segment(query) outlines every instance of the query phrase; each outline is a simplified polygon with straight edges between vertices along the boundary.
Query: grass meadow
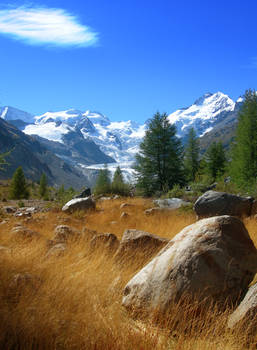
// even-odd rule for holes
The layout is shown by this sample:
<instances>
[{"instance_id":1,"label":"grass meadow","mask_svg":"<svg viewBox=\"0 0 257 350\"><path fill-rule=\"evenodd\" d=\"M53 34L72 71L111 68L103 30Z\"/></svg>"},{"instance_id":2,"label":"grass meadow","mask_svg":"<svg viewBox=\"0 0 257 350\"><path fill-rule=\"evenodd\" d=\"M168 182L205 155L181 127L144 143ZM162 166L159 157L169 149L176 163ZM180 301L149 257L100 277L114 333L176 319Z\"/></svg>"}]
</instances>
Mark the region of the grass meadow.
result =
<instances>
[{"instance_id":1,"label":"grass meadow","mask_svg":"<svg viewBox=\"0 0 257 350\"><path fill-rule=\"evenodd\" d=\"M182 313L182 305L174 304L171 312L166 319L157 324L149 318L143 322L131 317L121 305L123 288L130 279L142 266L142 262L135 256L134 261L126 265L120 266L109 256L102 251L90 251L89 246L89 237L83 237L78 241L70 244L65 255L46 258L47 249L47 240L52 238L55 227L60 224L69 225L81 231L86 227L102 233L114 233L120 240L125 229L138 229L172 239L182 228L196 221L194 214L176 211L146 216L143 211L153 205L150 200L136 198L109 200L98 202L96 211L87 213L78 212L71 215L64 214L58 209L36 214L23 225L40 233L42 238L30 240L20 238L10 233L12 228L19 223L23 223L22 219L11 217L7 222L0 224L0 246L8 247L8 250L0 250L0 349L6 350L59 349L57 350L74 349L107 350L111 349L128 350L168 350L232 350L255 349L257 337L247 344L244 330L234 333L226 327L228 316L231 310L221 313L213 307L205 316L197 315L194 319L190 313L190 305ZM252 239L257 247L257 219L249 218L244 221ZM36 278L19 284L19 288L13 288L13 276L26 273ZM119 218L124 210L130 215L124 219ZM123 209L119 206L125 202L131 204ZM191 327L187 329L190 321Z\"/></svg>"}]
</instances>

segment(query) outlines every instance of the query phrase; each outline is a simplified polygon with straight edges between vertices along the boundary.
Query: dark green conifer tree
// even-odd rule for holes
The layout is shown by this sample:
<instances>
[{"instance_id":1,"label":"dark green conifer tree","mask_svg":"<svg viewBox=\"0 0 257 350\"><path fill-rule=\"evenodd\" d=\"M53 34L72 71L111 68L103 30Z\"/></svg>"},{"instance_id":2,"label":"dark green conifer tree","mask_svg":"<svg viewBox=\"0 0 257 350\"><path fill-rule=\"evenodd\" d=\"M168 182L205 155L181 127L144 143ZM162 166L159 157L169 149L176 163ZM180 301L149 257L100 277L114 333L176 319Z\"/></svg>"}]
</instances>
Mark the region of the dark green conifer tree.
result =
<instances>
[{"instance_id":1,"label":"dark green conifer tree","mask_svg":"<svg viewBox=\"0 0 257 350\"><path fill-rule=\"evenodd\" d=\"M252 184L256 183L257 179L257 96L255 91L251 90L247 90L244 96L244 102L242 106L241 110L239 114L238 123L234 145L232 147L232 159L230 168L233 181L237 183L240 186L247 187Z\"/></svg>"},{"instance_id":2,"label":"dark green conifer tree","mask_svg":"<svg viewBox=\"0 0 257 350\"><path fill-rule=\"evenodd\" d=\"M225 173L226 158L225 153L223 146L221 142L215 143L217 142L213 142L207 150L204 157L205 171L208 176L210 176L214 182L217 178Z\"/></svg>"},{"instance_id":3,"label":"dark green conifer tree","mask_svg":"<svg viewBox=\"0 0 257 350\"><path fill-rule=\"evenodd\" d=\"M100 169L99 172L93 192L96 194L106 194L111 192L111 186L110 173L108 169L107 165L105 165L104 169Z\"/></svg>"},{"instance_id":4,"label":"dark green conifer tree","mask_svg":"<svg viewBox=\"0 0 257 350\"><path fill-rule=\"evenodd\" d=\"M140 146L139 154L136 155L136 162L134 168L137 174L137 186L143 195L151 195L157 192L166 192L176 184L184 184L183 162L182 158L183 152L182 146L180 141L176 136L176 129L174 125L170 124L167 113L161 114L158 111L149 122L145 136Z\"/></svg>"},{"instance_id":5,"label":"dark green conifer tree","mask_svg":"<svg viewBox=\"0 0 257 350\"><path fill-rule=\"evenodd\" d=\"M41 176L40 180L39 189L39 194L41 198L45 198L47 195L47 178L45 173L44 172Z\"/></svg>"},{"instance_id":6,"label":"dark green conifer tree","mask_svg":"<svg viewBox=\"0 0 257 350\"><path fill-rule=\"evenodd\" d=\"M191 128L189 131L185 148L184 165L186 176L188 181L190 182L195 180L195 177L197 172L199 168L199 151L200 149L199 144L199 140L196 135L194 128Z\"/></svg>"},{"instance_id":7,"label":"dark green conifer tree","mask_svg":"<svg viewBox=\"0 0 257 350\"><path fill-rule=\"evenodd\" d=\"M17 168L14 174L11 182L10 193L10 198L13 199L27 199L29 196L29 192L27 186L25 177L21 166Z\"/></svg>"}]
</instances>

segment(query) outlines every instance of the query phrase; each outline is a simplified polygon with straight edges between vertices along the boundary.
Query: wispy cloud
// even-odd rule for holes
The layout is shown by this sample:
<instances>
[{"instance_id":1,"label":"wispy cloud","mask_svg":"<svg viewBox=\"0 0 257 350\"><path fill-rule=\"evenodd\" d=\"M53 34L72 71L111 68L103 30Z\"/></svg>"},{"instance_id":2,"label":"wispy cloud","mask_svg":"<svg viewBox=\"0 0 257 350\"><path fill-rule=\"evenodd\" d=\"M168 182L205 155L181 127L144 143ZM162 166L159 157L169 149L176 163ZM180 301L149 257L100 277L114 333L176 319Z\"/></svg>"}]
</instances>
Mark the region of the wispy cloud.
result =
<instances>
[{"instance_id":1,"label":"wispy cloud","mask_svg":"<svg viewBox=\"0 0 257 350\"><path fill-rule=\"evenodd\" d=\"M80 23L78 18L63 9L37 7L33 6L21 6L23 7L3 9L0 10L0 34L5 35L24 42L31 45L53 46L66 47L72 46L83 47L94 45L98 40L98 34L90 29L89 27Z\"/></svg>"}]
</instances>

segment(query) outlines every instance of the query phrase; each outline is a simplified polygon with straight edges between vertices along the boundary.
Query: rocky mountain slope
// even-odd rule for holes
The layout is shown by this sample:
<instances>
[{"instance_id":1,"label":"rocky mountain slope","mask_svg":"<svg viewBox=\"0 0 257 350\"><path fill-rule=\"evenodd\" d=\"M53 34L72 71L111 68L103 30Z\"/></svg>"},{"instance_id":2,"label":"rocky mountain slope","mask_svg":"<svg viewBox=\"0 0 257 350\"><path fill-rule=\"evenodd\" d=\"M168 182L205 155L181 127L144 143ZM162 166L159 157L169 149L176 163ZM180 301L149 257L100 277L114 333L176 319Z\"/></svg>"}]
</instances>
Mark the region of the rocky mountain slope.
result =
<instances>
[{"instance_id":1,"label":"rocky mountain slope","mask_svg":"<svg viewBox=\"0 0 257 350\"><path fill-rule=\"evenodd\" d=\"M10 155L7 158L8 166L6 166L4 171L0 171L0 177L3 179L7 179L11 177L18 166L22 166L24 172L26 177L35 181L39 180L43 172L47 175L49 185L58 186L64 184L66 187L71 186L78 189L90 184L90 178L85 177L79 170L74 167L72 167L46 148L31 136L25 134L12 125L0 118L0 152L11 151Z\"/></svg>"},{"instance_id":2,"label":"rocky mountain slope","mask_svg":"<svg viewBox=\"0 0 257 350\"><path fill-rule=\"evenodd\" d=\"M118 163L128 176L131 176L131 168L135 155L139 150L139 145L145 133L148 124L139 124L133 121L112 122L104 115L98 112L87 111L83 112L75 109L55 112L48 112L34 117L27 113L11 107L1 107L0 112L0 117L11 123L28 135L36 135L38 141L45 147L59 157L66 161L71 165L79 166L87 176L90 169L100 169L104 163L109 163L112 171L114 171ZM220 92L212 94L208 93L199 98L189 107L179 109L168 116L170 122L176 125L178 135L184 141L189 130L192 126L201 140L202 154L211 142L221 140L227 147L234 134L236 126L238 112L242 102L242 98L235 102L227 95Z\"/></svg>"}]
</instances>

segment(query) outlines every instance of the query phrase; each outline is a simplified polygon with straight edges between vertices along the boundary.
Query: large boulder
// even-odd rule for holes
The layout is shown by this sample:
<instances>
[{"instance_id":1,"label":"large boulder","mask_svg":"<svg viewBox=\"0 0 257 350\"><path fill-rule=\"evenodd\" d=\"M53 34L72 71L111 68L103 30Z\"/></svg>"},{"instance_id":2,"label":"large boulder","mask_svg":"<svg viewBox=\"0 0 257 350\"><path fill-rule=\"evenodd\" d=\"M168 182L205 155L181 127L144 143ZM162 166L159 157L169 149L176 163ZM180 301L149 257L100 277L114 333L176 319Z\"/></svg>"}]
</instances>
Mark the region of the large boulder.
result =
<instances>
[{"instance_id":1,"label":"large boulder","mask_svg":"<svg viewBox=\"0 0 257 350\"><path fill-rule=\"evenodd\" d=\"M168 244L169 240L150 233L139 230L133 229L127 229L124 233L118 250L116 254L116 258L121 260L125 259L135 259L135 253L138 257L140 255L147 260L148 259L159 252L161 248Z\"/></svg>"},{"instance_id":2,"label":"large boulder","mask_svg":"<svg viewBox=\"0 0 257 350\"><path fill-rule=\"evenodd\" d=\"M253 200L251 197L242 197L224 192L208 191L198 198L194 205L194 209L199 219L207 217L217 216L222 215L228 215L240 217L247 216L251 215L251 211Z\"/></svg>"},{"instance_id":3,"label":"large boulder","mask_svg":"<svg viewBox=\"0 0 257 350\"><path fill-rule=\"evenodd\" d=\"M82 210L83 211L91 209L95 209L96 206L94 201L93 201L91 197L87 197L85 198L81 198L73 199L68 202L63 206L62 211L65 212L70 213L78 210Z\"/></svg>"},{"instance_id":4,"label":"large boulder","mask_svg":"<svg viewBox=\"0 0 257 350\"><path fill-rule=\"evenodd\" d=\"M250 287L246 295L243 300L238 307L230 316L228 320L228 327L234 329L241 326L244 330L244 333L247 332L247 336L252 336L256 335L257 331L257 283Z\"/></svg>"},{"instance_id":5,"label":"large boulder","mask_svg":"<svg viewBox=\"0 0 257 350\"><path fill-rule=\"evenodd\" d=\"M186 206L191 204L190 203L183 200L179 198L166 198L168 199L163 199L153 200L154 204L161 208L165 209L174 210L181 208L182 206Z\"/></svg>"},{"instance_id":6,"label":"large boulder","mask_svg":"<svg viewBox=\"0 0 257 350\"><path fill-rule=\"evenodd\" d=\"M244 225L238 218L227 216L221 216L201 220L196 223L185 228L170 241L167 246L163 248L157 256L131 279L124 290L123 305L128 308L139 312L143 309L147 312L156 309L165 312L173 301L177 302L182 297L191 297L196 300L205 300L206 305L214 301L223 306L226 302L236 303L240 295L245 292L257 269L257 251Z\"/></svg>"}]
</instances>

